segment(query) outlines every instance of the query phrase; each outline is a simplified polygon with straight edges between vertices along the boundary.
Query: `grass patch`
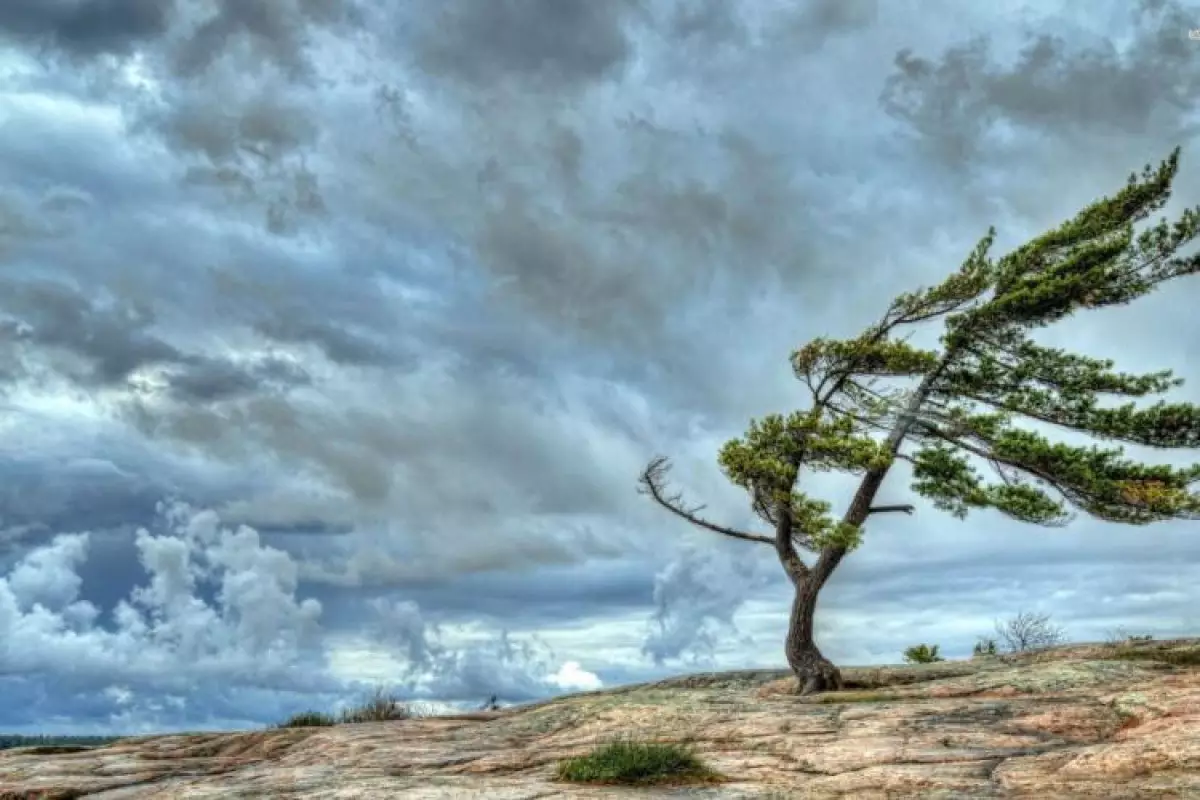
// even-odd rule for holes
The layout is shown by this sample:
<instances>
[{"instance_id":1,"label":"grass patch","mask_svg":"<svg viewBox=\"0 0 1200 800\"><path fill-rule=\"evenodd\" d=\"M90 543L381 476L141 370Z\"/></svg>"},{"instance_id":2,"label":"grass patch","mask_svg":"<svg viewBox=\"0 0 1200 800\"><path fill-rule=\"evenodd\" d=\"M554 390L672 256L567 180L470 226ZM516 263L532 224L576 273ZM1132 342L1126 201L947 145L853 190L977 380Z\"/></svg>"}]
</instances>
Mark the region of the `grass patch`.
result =
<instances>
[{"instance_id":1,"label":"grass patch","mask_svg":"<svg viewBox=\"0 0 1200 800\"><path fill-rule=\"evenodd\" d=\"M639 742L626 739L618 739L597 748L588 754L560 762L557 771L559 780L581 783L638 785L718 782L722 777L699 759L690 748L679 744L667 743Z\"/></svg>"},{"instance_id":2,"label":"grass patch","mask_svg":"<svg viewBox=\"0 0 1200 800\"><path fill-rule=\"evenodd\" d=\"M1200 648L1168 649L1146 648L1120 647L1112 654L1112 658L1122 660L1148 660L1161 662L1179 666L1200 666Z\"/></svg>"},{"instance_id":3,"label":"grass patch","mask_svg":"<svg viewBox=\"0 0 1200 800\"><path fill-rule=\"evenodd\" d=\"M298 713L276 726L280 728L299 727L321 727L334 725L407 719L418 716L411 707L395 696L380 688L375 690L373 694L361 705L345 710L338 716L311 710Z\"/></svg>"},{"instance_id":4,"label":"grass patch","mask_svg":"<svg viewBox=\"0 0 1200 800\"><path fill-rule=\"evenodd\" d=\"M337 724L337 720L334 716L313 710L308 710L294 715L275 727L281 728L302 727L313 727L332 726Z\"/></svg>"},{"instance_id":5,"label":"grass patch","mask_svg":"<svg viewBox=\"0 0 1200 800\"><path fill-rule=\"evenodd\" d=\"M395 720L412 718L414 714L410 708L393 695L381 689L376 689L372 696L361 705L343 712L341 722L346 723L354 723Z\"/></svg>"},{"instance_id":6,"label":"grass patch","mask_svg":"<svg viewBox=\"0 0 1200 800\"><path fill-rule=\"evenodd\" d=\"M923 664L941 662L946 660L939 655L939 645L935 644L931 646L923 643L922 644L911 646L904 651L903 655L905 663L918 664Z\"/></svg>"}]
</instances>

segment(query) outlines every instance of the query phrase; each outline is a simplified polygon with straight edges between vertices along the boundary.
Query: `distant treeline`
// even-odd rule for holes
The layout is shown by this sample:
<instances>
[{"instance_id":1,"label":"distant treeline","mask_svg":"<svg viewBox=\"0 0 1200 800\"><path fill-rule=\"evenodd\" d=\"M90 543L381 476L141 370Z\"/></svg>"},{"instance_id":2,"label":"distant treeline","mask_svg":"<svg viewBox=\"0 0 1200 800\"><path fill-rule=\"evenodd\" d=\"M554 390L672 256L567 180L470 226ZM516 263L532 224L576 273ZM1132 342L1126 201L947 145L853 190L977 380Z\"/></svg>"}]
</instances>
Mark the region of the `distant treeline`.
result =
<instances>
[{"instance_id":1,"label":"distant treeline","mask_svg":"<svg viewBox=\"0 0 1200 800\"><path fill-rule=\"evenodd\" d=\"M108 744L122 737L112 736L53 736L47 735L27 736L12 734L0 734L0 750L19 747L42 746L81 746L88 747Z\"/></svg>"}]
</instances>

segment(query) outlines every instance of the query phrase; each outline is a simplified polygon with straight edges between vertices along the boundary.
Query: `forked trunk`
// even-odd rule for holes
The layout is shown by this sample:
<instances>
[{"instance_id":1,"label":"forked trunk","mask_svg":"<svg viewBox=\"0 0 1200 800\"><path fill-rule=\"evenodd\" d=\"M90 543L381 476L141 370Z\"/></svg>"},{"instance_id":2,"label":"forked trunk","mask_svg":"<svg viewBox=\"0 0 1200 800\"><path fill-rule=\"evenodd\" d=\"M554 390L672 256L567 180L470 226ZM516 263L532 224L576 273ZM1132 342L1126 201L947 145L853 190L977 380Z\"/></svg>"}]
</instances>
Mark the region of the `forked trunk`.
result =
<instances>
[{"instance_id":1,"label":"forked trunk","mask_svg":"<svg viewBox=\"0 0 1200 800\"><path fill-rule=\"evenodd\" d=\"M785 644L785 653L789 666L797 678L801 694L806 695L843 689L842 673L818 650L813 637L813 621L819 589L808 581L802 581L797 583L790 616L788 632Z\"/></svg>"}]
</instances>

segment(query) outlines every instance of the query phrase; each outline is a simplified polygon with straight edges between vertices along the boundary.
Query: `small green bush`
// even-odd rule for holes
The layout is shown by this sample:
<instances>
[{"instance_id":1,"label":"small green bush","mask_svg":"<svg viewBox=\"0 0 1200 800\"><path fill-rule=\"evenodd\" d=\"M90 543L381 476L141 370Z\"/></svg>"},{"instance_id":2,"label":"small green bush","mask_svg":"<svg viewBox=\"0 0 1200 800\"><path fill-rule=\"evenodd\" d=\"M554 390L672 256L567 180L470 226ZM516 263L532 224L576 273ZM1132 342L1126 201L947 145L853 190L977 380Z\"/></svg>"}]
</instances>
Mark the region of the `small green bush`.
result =
<instances>
[{"instance_id":1,"label":"small green bush","mask_svg":"<svg viewBox=\"0 0 1200 800\"><path fill-rule=\"evenodd\" d=\"M609 784L643 784L708 782L718 780L720 776L705 764L688 748L681 745L668 743L645 743L619 739L599 747L588 754L560 762L557 771L559 780L574 782Z\"/></svg>"},{"instance_id":2,"label":"small green bush","mask_svg":"<svg viewBox=\"0 0 1200 800\"><path fill-rule=\"evenodd\" d=\"M276 727L289 727L332 726L341 723L357 723L406 719L417 716L412 707L402 702L394 696L379 687L361 706L343 710L340 717L311 710L296 714Z\"/></svg>"},{"instance_id":3,"label":"small green bush","mask_svg":"<svg viewBox=\"0 0 1200 800\"><path fill-rule=\"evenodd\" d=\"M981 637L978 642L974 645L972 657L992 656L997 654L997 644L996 640L991 638Z\"/></svg>"},{"instance_id":4,"label":"small green bush","mask_svg":"<svg viewBox=\"0 0 1200 800\"><path fill-rule=\"evenodd\" d=\"M904 652L904 660L908 663L916 663L921 664L939 662L946 660L938 655L939 645L932 645L920 644L907 648Z\"/></svg>"},{"instance_id":5,"label":"small green bush","mask_svg":"<svg viewBox=\"0 0 1200 800\"><path fill-rule=\"evenodd\" d=\"M312 710L295 714L277 726L280 728L330 726L335 725L337 721L333 716Z\"/></svg>"},{"instance_id":6,"label":"small green bush","mask_svg":"<svg viewBox=\"0 0 1200 800\"><path fill-rule=\"evenodd\" d=\"M396 697L381 688L377 688L372 695L361 706L343 711L341 722L346 723L356 723L394 720L411 718L413 714L411 710Z\"/></svg>"}]
</instances>

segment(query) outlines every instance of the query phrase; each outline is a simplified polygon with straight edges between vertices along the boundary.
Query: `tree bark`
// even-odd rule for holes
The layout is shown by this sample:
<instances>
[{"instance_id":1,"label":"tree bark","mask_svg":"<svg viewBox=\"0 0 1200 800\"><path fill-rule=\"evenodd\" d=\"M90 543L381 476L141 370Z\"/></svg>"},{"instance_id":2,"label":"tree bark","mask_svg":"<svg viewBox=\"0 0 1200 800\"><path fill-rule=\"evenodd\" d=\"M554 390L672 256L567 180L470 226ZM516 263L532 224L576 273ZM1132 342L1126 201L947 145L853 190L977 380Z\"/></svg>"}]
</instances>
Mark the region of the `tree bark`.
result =
<instances>
[{"instance_id":1,"label":"tree bark","mask_svg":"<svg viewBox=\"0 0 1200 800\"><path fill-rule=\"evenodd\" d=\"M820 585L810 579L796 582L785 647L785 653L789 666L796 677L802 696L828 691L840 690L844 686L841 674L835 665L824 657L816 645L813 634L813 622Z\"/></svg>"},{"instance_id":2,"label":"tree bark","mask_svg":"<svg viewBox=\"0 0 1200 800\"><path fill-rule=\"evenodd\" d=\"M783 514L776 535L776 545L782 562L796 589L785 646L785 652L790 668L796 676L803 695L842 689L843 683L840 671L818 650L813 637L813 620L819 593L847 552L845 547L834 545L826 546L812 569L791 567L786 555L790 553L797 562L790 544L791 524L790 514ZM886 447L893 456L897 453L914 417L929 396L935 382L952 359L954 351L948 351L935 369L924 378L910 399L903 416L887 437ZM890 464L866 471L843 519L844 523L860 528L871 514L872 504L890 468ZM891 506L879 506L881 510L895 508Z\"/></svg>"}]
</instances>

